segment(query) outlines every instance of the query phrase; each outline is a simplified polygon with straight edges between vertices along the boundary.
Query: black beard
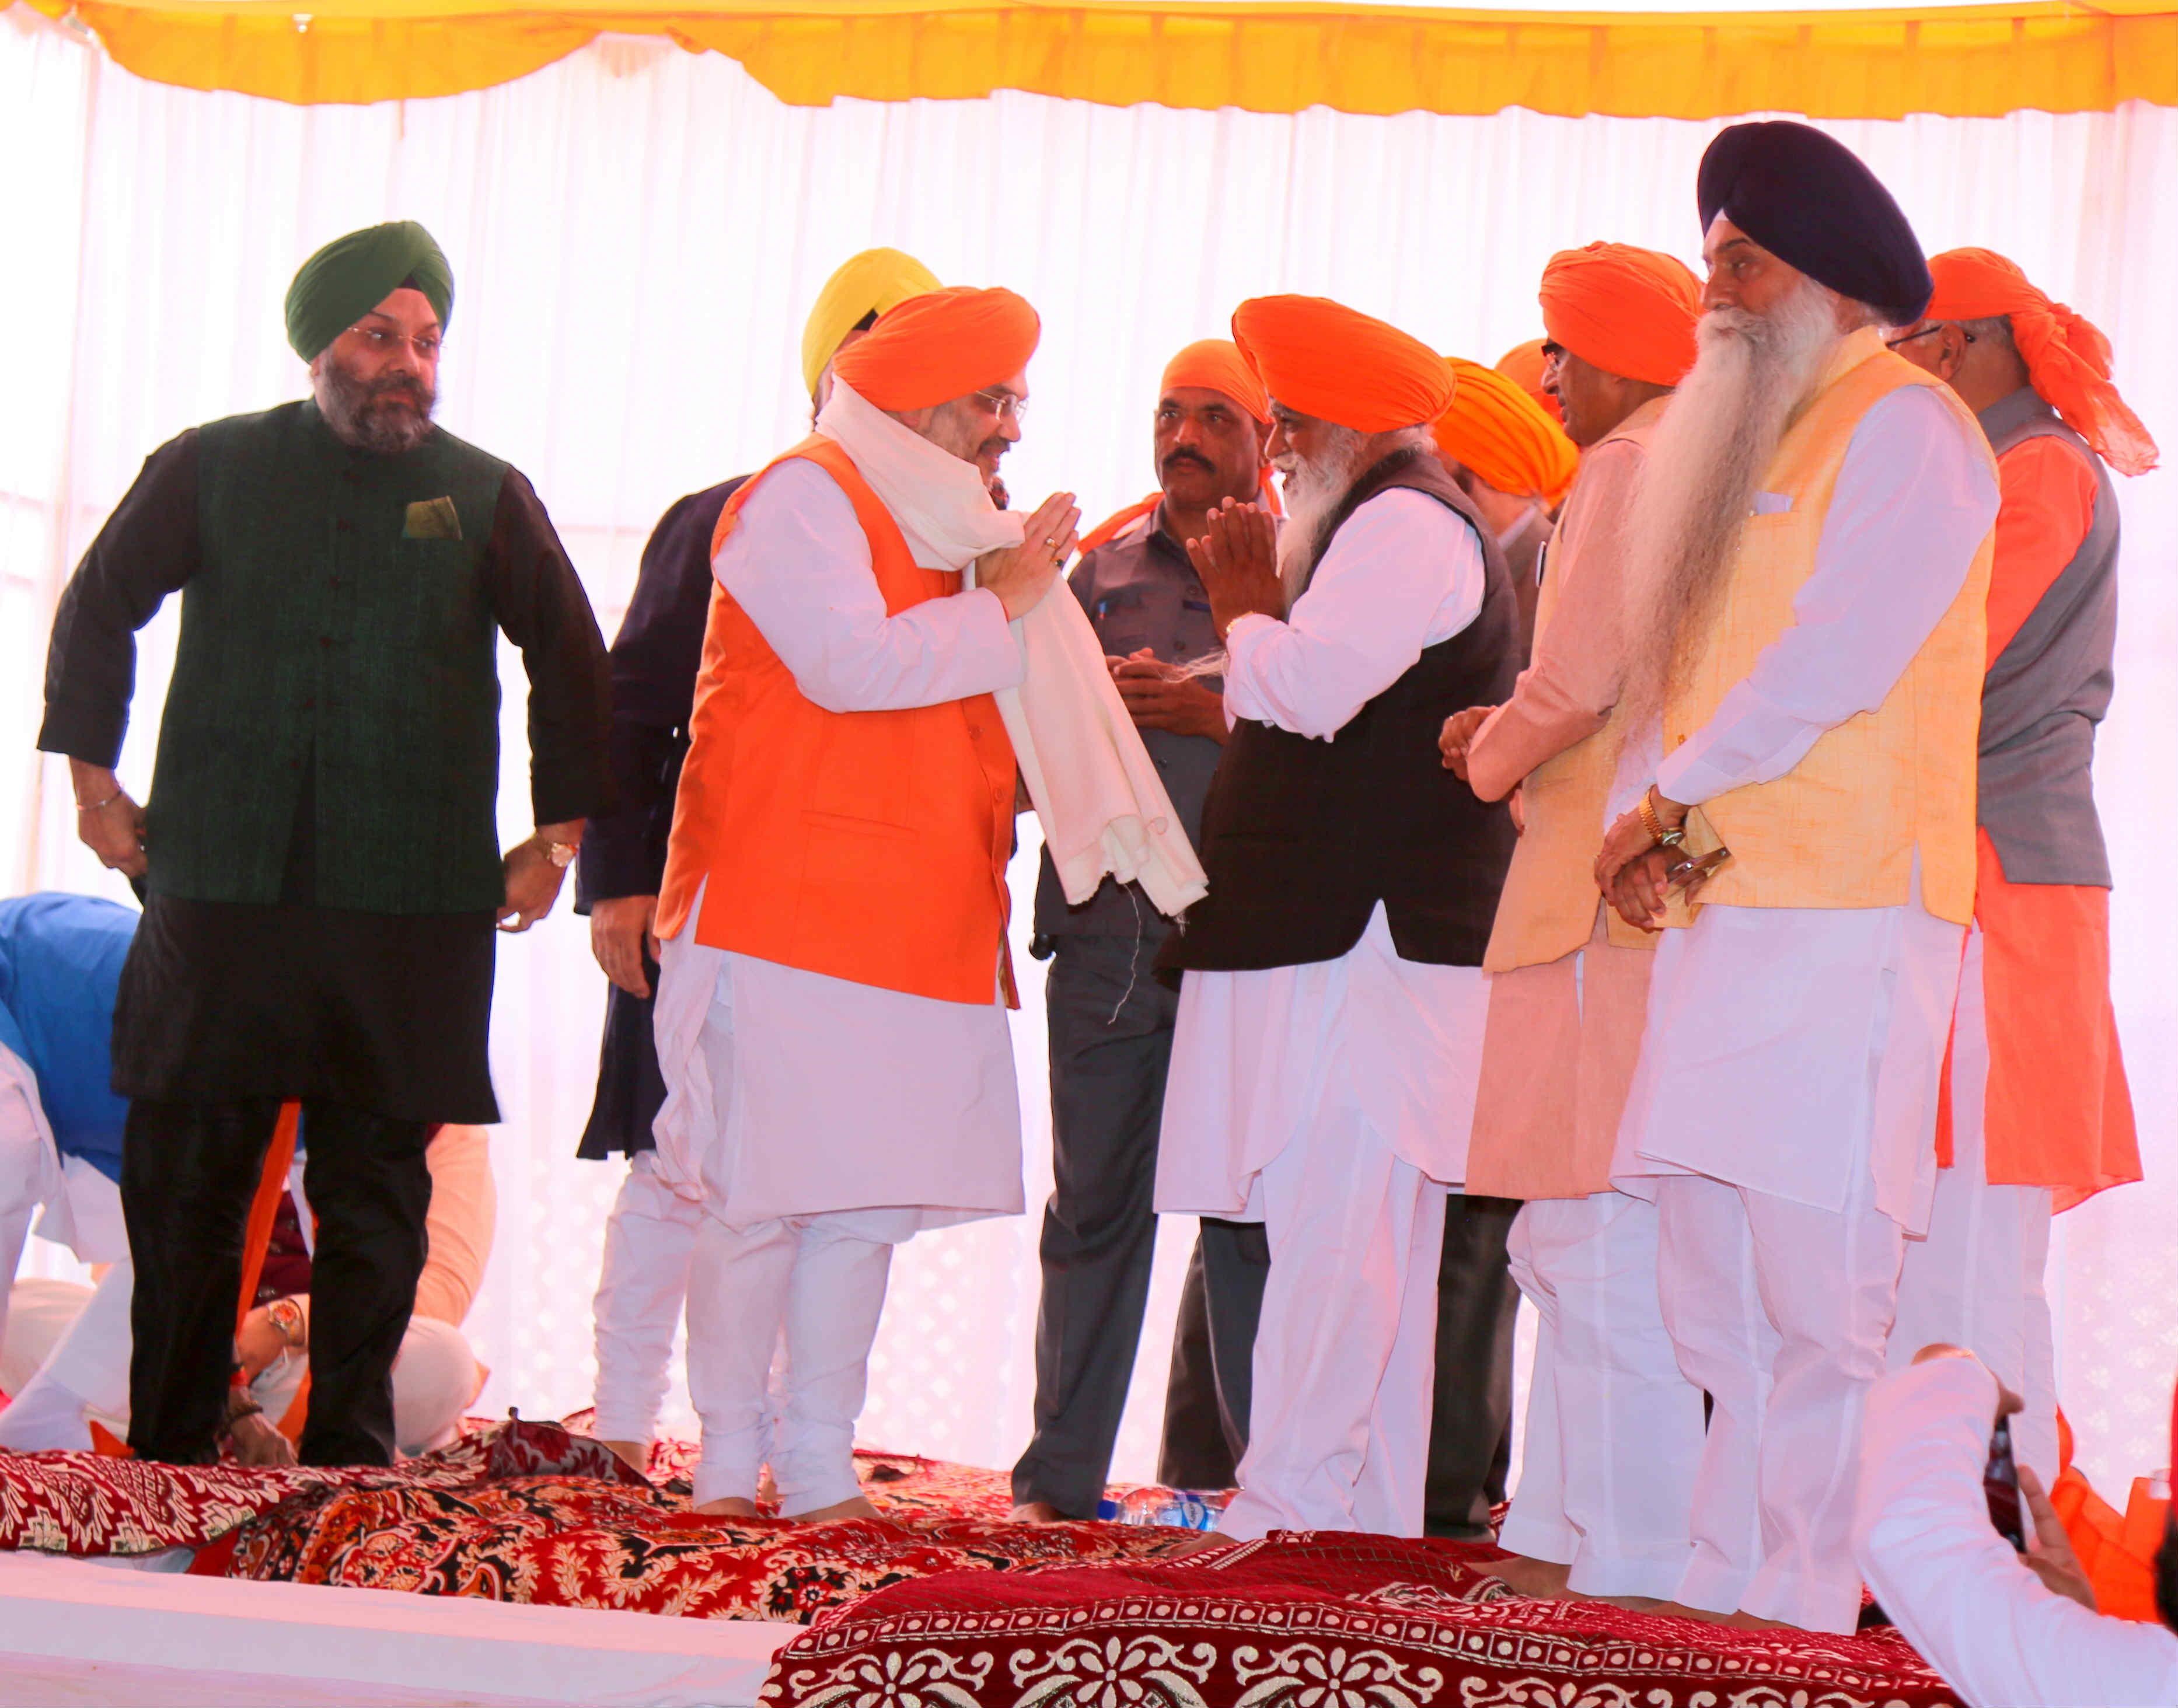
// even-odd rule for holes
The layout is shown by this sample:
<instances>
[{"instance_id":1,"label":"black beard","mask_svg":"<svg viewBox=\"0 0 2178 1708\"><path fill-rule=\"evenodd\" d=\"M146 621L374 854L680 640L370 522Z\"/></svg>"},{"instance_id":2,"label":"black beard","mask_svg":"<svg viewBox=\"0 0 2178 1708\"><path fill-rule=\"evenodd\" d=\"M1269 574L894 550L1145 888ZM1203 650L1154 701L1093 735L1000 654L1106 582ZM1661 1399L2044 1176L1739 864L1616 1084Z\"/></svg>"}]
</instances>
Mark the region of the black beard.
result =
<instances>
[{"instance_id":1,"label":"black beard","mask_svg":"<svg viewBox=\"0 0 2178 1708\"><path fill-rule=\"evenodd\" d=\"M314 389L318 405L330 428L344 443L374 454L395 455L414 450L432 431L430 416L435 403L435 390L418 376L401 375L374 381L361 379L329 355L320 368Z\"/></svg>"}]
</instances>

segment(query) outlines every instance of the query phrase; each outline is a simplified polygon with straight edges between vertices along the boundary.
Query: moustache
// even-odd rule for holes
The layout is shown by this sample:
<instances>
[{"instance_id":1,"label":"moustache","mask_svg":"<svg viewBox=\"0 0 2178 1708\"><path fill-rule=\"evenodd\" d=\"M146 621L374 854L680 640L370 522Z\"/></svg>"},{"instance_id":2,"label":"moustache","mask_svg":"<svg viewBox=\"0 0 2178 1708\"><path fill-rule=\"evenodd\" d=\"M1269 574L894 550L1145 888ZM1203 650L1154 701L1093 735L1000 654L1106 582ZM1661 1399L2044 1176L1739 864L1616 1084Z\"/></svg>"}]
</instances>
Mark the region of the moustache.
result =
<instances>
[{"instance_id":1,"label":"moustache","mask_svg":"<svg viewBox=\"0 0 2178 1708\"><path fill-rule=\"evenodd\" d=\"M1207 459L1198 453L1183 449L1168 454L1160 466L1168 472L1177 467L1191 465L1207 474L1215 474L1214 467Z\"/></svg>"}]
</instances>

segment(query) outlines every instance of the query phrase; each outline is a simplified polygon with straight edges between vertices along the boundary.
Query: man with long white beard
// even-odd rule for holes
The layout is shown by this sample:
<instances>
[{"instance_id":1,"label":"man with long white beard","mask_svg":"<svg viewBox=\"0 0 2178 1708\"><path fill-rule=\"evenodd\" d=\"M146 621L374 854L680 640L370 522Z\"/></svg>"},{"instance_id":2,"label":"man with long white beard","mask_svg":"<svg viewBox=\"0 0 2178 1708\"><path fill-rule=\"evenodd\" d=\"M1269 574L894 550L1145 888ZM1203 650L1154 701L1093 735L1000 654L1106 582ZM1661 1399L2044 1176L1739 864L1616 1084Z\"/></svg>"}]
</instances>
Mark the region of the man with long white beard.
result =
<instances>
[{"instance_id":1,"label":"man with long white beard","mask_svg":"<svg viewBox=\"0 0 2178 1708\"><path fill-rule=\"evenodd\" d=\"M1811 127L1776 121L1727 128L1705 154L1698 187L1709 273L1698 359L1654 437L1634 520L1634 553L1650 574L1634 649L1621 785L1639 801L1611 827L1596 878L1629 922L1670 928L1657 947L1641 1055L1619 1131L1612 1181L1658 1202L1661 1307L1683 1371L1714 1402L1694 1497L1694 1551L1676 1599L1693 1608L1837 1632L1854 1629L1861 1590L1849 1543L1858 1426L1866 1390L1881 1373L1905 1236L1927 1222L1938 1082L1973 893L1975 747L1996 478L1986 443L1956 397L1883 347L1878 327L1913 322L1929 298L1930 276L1909 225L1882 186L1850 151ZM1690 919L1669 891L1677 862L1727 849Z\"/></svg>"},{"instance_id":2,"label":"man with long white beard","mask_svg":"<svg viewBox=\"0 0 2178 1708\"><path fill-rule=\"evenodd\" d=\"M447 259L420 224L397 221L347 234L309 257L289 287L286 331L310 375L312 398L193 428L156 452L83 559L55 614L41 748L69 755L83 839L109 868L145 880L150 895L121 979L112 1033L113 1087L130 1098L119 1182L134 1267L130 1442L140 1458L208 1462L227 1404L245 1218L283 1100L304 1102L309 1136L305 1189L320 1221L304 1464L391 1463L395 1445L391 1378L426 1255L427 1136L435 1124L497 1121L487 1052L497 922L519 931L550 911L588 817L610 803L605 754L609 703L604 647L582 585L531 485L517 471L433 424L438 362L454 290ZM183 606L150 798L140 807L115 777L134 680L134 634L176 591ZM521 648L528 675L534 833L501 855L497 845L501 632Z\"/></svg>"},{"instance_id":3,"label":"man with long white beard","mask_svg":"<svg viewBox=\"0 0 2178 1708\"><path fill-rule=\"evenodd\" d=\"M1023 1210L1018 1103L1006 1013L1012 988L1004 938L1017 767L993 693L1024 682L1024 651L1009 626L1048 594L1079 522L1070 495L1053 495L1023 524L993 507L977 458L1017 440L1040 324L1029 304L1009 291L954 288L909 298L834 359L833 391L813 435L742 486L727 502L714 536L713 603L659 906L658 1045L668 1096L656 1123L659 1176L702 1205L688 1285L688 1382L703 1432L693 1498L704 1511L752 1514L766 1446L783 1515L805 1520L867 1514L851 1453L894 1246L922 1229ZM781 1352L775 1426L767 1390L775 1347Z\"/></svg>"},{"instance_id":4,"label":"man with long white beard","mask_svg":"<svg viewBox=\"0 0 2178 1708\"><path fill-rule=\"evenodd\" d=\"M1157 1209L1263 1222L1272 1258L1256 1340L1250 1438L1220 1534L1245 1540L1279 1529L1420 1531L1447 1191L1462 1180L1486 1002L1480 963L1513 838L1509 816L1442 774L1434 743L1446 715L1509 691L1517 669L1514 594L1494 542L1433 451L1429 427L1451 402L1452 371L1437 354L1396 329L1322 298L1278 297L1244 302L1234 316L1234 337L1268 391L1289 519L1280 539L1263 510L1228 503L1190 545L1227 650L1224 700L1233 729L1204 807L1202 853L1211 889L1166 946L1159 966L1185 972L1159 1144Z\"/></svg>"}]
</instances>

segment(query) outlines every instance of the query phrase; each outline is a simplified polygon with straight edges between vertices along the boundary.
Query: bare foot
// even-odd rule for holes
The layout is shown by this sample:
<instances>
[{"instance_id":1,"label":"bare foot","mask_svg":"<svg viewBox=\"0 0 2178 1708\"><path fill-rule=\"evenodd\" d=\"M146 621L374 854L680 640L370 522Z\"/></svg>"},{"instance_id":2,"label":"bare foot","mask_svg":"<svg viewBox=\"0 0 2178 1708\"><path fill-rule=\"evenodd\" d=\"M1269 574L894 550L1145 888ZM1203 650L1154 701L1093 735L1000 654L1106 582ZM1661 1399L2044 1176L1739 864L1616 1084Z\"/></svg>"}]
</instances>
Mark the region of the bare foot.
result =
<instances>
[{"instance_id":1,"label":"bare foot","mask_svg":"<svg viewBox=\"0 0 2178 1708\"><path fill-rule=\"evenodd\" d=\"M1045 1501L1032 1501L1015 1505L1009 1514L1010 1522L1031 1525L1046 1525L1068 1521L1052 1503Z\"/></svg>"},{"instance_id":2,"label":"bare foot","mask_svg":"<svg viewBox=\"0 0 2178 1708\"><path fill-rule=\"evenodd\" d=\"M648 1474L651 1450L649 1442L628 1440L602 1440L602 1443L625 1464L639 1473Z\"/></svg>"},{"instance_id":3,"label":"bare foot","mask_svg":"<svg viewBox=\"0 0 2178 1708\"><path fill-rule=\"evenodd\" d=\"M1475 1568L1502 1580L1518 1595L1531 1599L1559 1600L1570 1597L1567 1586L1570 1565L1515 1555L1480 1563Z\"/></svg>"},{"instance_id":4,"label":"bare foot","mask_svg":"<svg viewBox=\"0 0 2178 1708\"><path fill-rule=\"evenodd\" d=\"M867 1497L857 1496L828 1506L798 1514L781 1515L791 1522L804 1525L814 1525L879 1516L878 1509Z\"/></svg>"},{"instance_id":5,"label":"bare foot","mask_svg":"<svg viewBox=\"0 0 2178 1708\"><path fill-rule=\"evenodd\" d=\"M755 1502L744 1497L725 1497L701 1504L694 1508L697 1513L705 1515L754 1518L761 1515Z\"/></svg>"}]
</instances>

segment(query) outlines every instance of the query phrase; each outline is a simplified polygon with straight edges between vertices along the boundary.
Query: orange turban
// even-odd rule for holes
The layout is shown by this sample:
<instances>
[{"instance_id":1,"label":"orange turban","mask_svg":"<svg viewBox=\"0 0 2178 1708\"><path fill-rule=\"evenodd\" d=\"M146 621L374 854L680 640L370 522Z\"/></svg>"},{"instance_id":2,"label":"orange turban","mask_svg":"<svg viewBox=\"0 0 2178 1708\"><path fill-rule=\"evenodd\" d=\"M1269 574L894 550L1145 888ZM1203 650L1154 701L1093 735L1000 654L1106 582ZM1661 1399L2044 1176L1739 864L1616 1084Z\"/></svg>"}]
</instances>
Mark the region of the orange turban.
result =
<instances>
[{"instance_id":1,"label":"orange turban","mask_svg":"<svg viewBox=\"0 0 2178 1708\"><path fill-rule=\"evenodd\" d=\"M1160 386L1164 391L1180 387L1196 387L1215 391L1232 399L1258 421L1267 424L1271 416L1263 386L1234 343L1223 339L1204 339L1188 345L1174 356L1164 370Z\"/></svg>"},{"instance_id":2,"label":"orange turban","mask_svg":"<svg viewBox=\"0 0 2178 1708\"><path fill-rule=\"evenodd\" d=\"M1234 338L1271 397L1296 413L1368 434L1432 424L1451 402L1453 383L1442 359L1414 337L1388 325L1326 298L1283 294L1241 303L1233 318Z\"/></svg>"},{"instance_id":3,"label":"orange turban","mask_svg":"<svg viewBox=\"0 0 2178 1708\"><path fill-rule=\"evenodd\" d=\"M1519 386L1497 371L1456 357L1445 361L1457 384L1451 406L1434 425L1439 450L1498 490L1516 495L1540 495L1551 508L1562 501L1579 468L1579 452L1561 428L1545 413Z\"/></svg>"},{"instance_id":4,"label":"orange turban","mask_svg":"<svg viewBox=\"0 0 2178 1708\"><path fill-rule=\"evenodd\" d=\"M2112 467L2130 476L2156 467L2159 451L2148 430L2123 401L2110 380L2111 348L2105 337L2089 321L2036 288L2013 262L1987 249L1969 248L1949 251L1929 260L1935 288L1924 318L1946 322L2006 316L2034 391Z\"/></svg>"},{"instance_id":5,"label":"orange turban","mask_svg":"<svg viewBox=\"0 0 2178 1708\"><path fill-rule=\"evenodd\" d=\"M1537 405L1557 422L1562 422L1562 408L1555 394L1544 389L1541 382L1547 362L1543 352L1544 341L1537 338L1516 346L1506 352L1494 365L1495 370L1520 386Z\"/></svg>"},{"instance_id":6,"label":"orange turban","mask_svg":"<svg viewBox=\"0 0 2178 1708\"><path fill-rule=\"evenodd\" d=\"M1688 266L1666 254L1625 244L1598 242L1555 255L1543 272L1539 298L1550 339L1595 369L1624 378L1666 386L1676 386L1694 364L1697 355L1695 327L1701 311L1701 287Z\"/></svg>"},{"instance_id":7,"label":"orange turban","mask_svg":"<svg viewBox=\"0 0 2178 1708\"><path fill-rule=\"evenodd\" d=\"M906 411L947 402L1006 380L1023 370L1040 342L1040 320L1026 300L1007 289L957 287L911 297L883 315L869 333L837 354L833 362L835 376L880 410Z\"/></svg>"}]
</instances>

